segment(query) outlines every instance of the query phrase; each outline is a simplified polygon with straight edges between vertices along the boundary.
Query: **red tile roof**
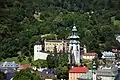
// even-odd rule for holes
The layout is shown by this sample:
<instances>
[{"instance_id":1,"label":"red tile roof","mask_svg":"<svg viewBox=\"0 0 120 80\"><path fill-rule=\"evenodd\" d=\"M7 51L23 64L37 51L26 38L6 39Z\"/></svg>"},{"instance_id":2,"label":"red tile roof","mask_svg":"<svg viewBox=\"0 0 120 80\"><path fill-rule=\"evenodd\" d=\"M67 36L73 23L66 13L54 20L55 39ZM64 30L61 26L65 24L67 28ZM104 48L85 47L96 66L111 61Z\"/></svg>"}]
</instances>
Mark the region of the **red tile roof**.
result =
<instances>
[{"instance_id":1,"label":"red tile roof","mask_svg":"<svg viewBox=\"0 0 120 80\"><path fill-rule=\"evenodd\" d=\"M84 56L95 56L97 54L94 52L92 53L84 53Z\"/></svg>"},{"instance_id":2,"label":"red tile roof","mask_svg":"<svg viewBox=\"0 0 120 80\"><path fill-rule=\"evenodd\" d=\"M68 73L85 73L89 71L90 70L86 67L74 67L68 71L70 72Z\"/></svg>"},{"instance_id":3,"label":"red tile roof","mask_svg":"<svg viewBox=\"0 0 120 80\"><path fill-rule=\"evenodd\" d=\"M23 69L30 68L32 66L29 64L21 64L19 68L20 70Z\"/></svg>"},{"instance_id":4,"label":"red tile roof","mask_svg":"<svg viewBox=\"0 0 120 80\"><path fill-rule=\"evenodd\" d=\"M120 52L120 50L116 49L112 49L112 51L116 53L116 52Z\"/></svg>"}]
</instances>

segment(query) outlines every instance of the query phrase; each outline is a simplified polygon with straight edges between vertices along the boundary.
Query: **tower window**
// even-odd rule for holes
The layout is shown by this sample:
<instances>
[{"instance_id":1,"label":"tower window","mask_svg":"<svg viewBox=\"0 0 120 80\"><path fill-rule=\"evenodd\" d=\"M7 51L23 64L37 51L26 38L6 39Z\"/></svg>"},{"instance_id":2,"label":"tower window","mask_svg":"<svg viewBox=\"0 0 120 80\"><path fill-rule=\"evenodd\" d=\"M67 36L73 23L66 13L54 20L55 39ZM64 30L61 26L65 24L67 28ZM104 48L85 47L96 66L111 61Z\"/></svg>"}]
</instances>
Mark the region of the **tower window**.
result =
<instances>
[{"instance_id":1,"label":"tower window","mask_svg":"<svg viewBox=\"0 0 120 80\"><path fill-rule=\"evenodd\" d=\"M73 46L71 46L71 50L73 50Z\"/></svg>"},{"instance_id":2,"label":"tower window","mask_svg":"<svg viewBox=\"0 0 120 80\"><path fill-rule=\"evenodd\" d=\"M77 52L79 50L77 45L76 48Z\"/></svg>"}]
</instances>

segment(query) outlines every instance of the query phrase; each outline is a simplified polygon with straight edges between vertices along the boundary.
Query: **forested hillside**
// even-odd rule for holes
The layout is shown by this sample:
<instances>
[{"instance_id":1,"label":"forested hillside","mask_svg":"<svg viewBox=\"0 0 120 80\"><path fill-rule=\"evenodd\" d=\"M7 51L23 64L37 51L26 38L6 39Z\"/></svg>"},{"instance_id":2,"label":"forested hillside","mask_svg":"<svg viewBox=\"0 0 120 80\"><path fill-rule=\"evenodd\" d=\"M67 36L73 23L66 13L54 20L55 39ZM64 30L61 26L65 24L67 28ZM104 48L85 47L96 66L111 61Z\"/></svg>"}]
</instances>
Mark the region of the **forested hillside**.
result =
<instances>
[{"instance_id":1,"label":"forested hillside","mask_svg":"<svg viewBox=\"0 0 120 80\"><path fill-rule=\"evenodd\" d=\"M28 56L32 54L33 54L33 46L35 42L35 41L40 40L40 35L46 34L50 33L58 35L58 39L66 39L70 34L72 25L75 23L78 29L78 35L80 36L80 40L82 45L85 44L87 47L88 51L93 51L97 52L105 50L110 50L113 48L119 48L120 50L120 45L115 39L115 34L118 34L120 31L120 0L0 0L0 58L5 58L9 57L18 56L20 52L21 53Z\"/></svg>"}]
</instances>

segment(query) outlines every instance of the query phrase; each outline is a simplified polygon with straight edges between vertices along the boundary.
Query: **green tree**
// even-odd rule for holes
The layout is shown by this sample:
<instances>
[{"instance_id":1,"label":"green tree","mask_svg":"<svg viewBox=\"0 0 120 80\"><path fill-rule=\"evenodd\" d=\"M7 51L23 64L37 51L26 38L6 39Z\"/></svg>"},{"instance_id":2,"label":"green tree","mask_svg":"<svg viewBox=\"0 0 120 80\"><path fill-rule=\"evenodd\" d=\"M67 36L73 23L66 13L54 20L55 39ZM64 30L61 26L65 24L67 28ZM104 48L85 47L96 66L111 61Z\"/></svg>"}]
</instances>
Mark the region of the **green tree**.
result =
<instances>
[{"instance_id":1,"label":"green tree","mask_svg":"<svg viewBox=\"0 0 120 80\"><path fill-rule=\"evenodd\" d=\"M38 68L42 67L43 68L48 67L47 62L48 61L38 59L38 60L32 62L32 65L38 67Z\"/></svg>"},{"instance_id":2,"label":"green tree","mask_svg":"<svg viewBox=\"0 0 120 80\"><path fill-rule=\"evenodd\" d=\"M57 78L60 79L68 79L68 54L66 53L61 54L59 56L59 61L58 59L59 63L58 61L59 64L57 68L56 66L57 74Z\"/></svg>"},{"instance_id":3,"label":"green tree","mask_svg":"<svg viewBox=\"0 0 120 80\"><path fill-rule=\"evenodd\" d=\"M5 79L5 75L3 71L2 73L0 70L0 79L3 80Z\"/></svg>"},{"instance_id":4,"label":"green tree","mask_svg":"<svg viewBox=\"0 0 120 80\"><path fill-rule=\"evenodd\" d=\"M39 76L37 76L35 72L30 69L26 69L24 70L19 71L21 72L17 72L13 78L13 80L40 80Z\"/></svg>"},{"instance_id":5,"label":"green tree","mask_svg":"<svg viewBox=\"0 0 120 80\"><path fill-rule=\"evenodd\" d=\"M67 66L63 66L59 65L56 70L57 72L57 78L60 79L68 79L68 67Z\"/></svg>"},{"instance_id":6,"label":"green tree","mask_svg":"<svg viewBox=\"0 0 120 80\"><path fill-rule=\"evenodd\" d=\"M101 51L106 50L110 50L114 47L119 49L119 46L114 46L114 44L111 44L116 40L112 40L110 39L115 39L114 34L115 34L119 33L120 29L119 23L120 25L119 16L120 18L119 11L120 7L119 6L119 0L91 0L48 0L34 0L36 1L30 0L3 0L5 1L0 1L0 42L1 40L0 49L0 57L2 58L15 57L20 55L17 55L17 52L21 51L24 53L29 53L33 54L33 47L35 40L40 38L39 35L50 34L48 33L53 34L49 36L45 39L55 39L57 34L57 39L66 39L71 33L71 28L74 22L76 24L80 38L81 43L86 45L89 52L97 51L95 50L98 49ZM40 20L42 20L43 21L39 21L35 19L34 14L37 14L40 13ZM22 50L26 47L28 51L24 50ZM118 42L117 45L119 44Z\"/></svg>"},{"instance_id":7,"label":"green tree","mask_svg":"<svg viewBox=\"0 0 120 80\"><path fill-rule=\"evenodd\" d=\"M52 54L51 54L47 56L47 64L49 69L54 68L55 68L54 59L54 58Z\"/></svg>"}]
</instances>

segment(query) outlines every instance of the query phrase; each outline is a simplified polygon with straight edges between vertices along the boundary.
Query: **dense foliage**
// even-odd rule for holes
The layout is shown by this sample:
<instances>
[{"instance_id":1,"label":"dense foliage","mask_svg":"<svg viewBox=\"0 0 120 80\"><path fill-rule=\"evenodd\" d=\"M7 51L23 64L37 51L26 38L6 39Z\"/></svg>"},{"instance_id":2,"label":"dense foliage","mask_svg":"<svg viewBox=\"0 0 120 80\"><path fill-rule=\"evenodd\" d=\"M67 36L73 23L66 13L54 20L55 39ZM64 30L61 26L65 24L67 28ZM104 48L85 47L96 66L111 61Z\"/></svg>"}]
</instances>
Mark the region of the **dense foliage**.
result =
<instances>
[{"instance_id":1,"label":"dense foliage","mask_svg":"<svg viewBox=\"0 0 120 80\"><path fill-rule=\"evenodd\" d=\"M46 60L42 60L38 59L38 60L32 62L32 65L37 67L38 68L43 68L47 67L47 61Z\"/></svg>"},{"instance_id":2,"label":"dense foliage","mask_svg":"<svg viewBox=\"0 0 120 80\"><path fill-rule=\"evenodd\" d=\"M5 76L4 72L1 72L0 70L0 80L5 80L6 76Z\"/></svg>"},{"instance_id":3,"label":"dense foliage","mask_svg":"<svg viewBox=\"0 0 120 80\"><path fill-rule=\"evenodd\" d=\"M62 53L64 54L55 54L54 56L52 55L48 55L47 60L48 69L49 68L56 68L56 73L57 71L56 75L57 73L57 78L60 79L67 79L68 77L68 54L66 53Z\"/></svg>"},{"instance_id":4,"label":"dense foliage","mask_svg":"<svg viewBox=\"0 0 120 80\"><path fill-rule=\"evenodd\" d=\"M120 10L120 1L118 0L1 0L0 3L0 58L4 58L16 56L19 56L19 58L22 56L29 56L33 54L33 47L34 43L38 40L41 40L40 35L51 33L52 34L56 34L58 39L66 39L70 34L72 25L75 23L78 29L78 35L80 36L80 40L82 45L85 44L87 47L88 51L95 51L99 53L101 51L106 50L110 50L113 48L120 48L120 45L115 41L115 37L114 35L120 31L120 14L119 16ZM21 54L18 53L21 52Z\"/></svg>"},{"instance_id":5,"label":"dense foliage","mask_svg":"<svg viewBox=\"0 0 120 80\"><path fill-rule=\"evenodd\" d=\"M35 72L30 69L26 69L24 70L19 71L21 72L17 72L13 78L13 80L40 80L39 76L36 75L36 73L33 73Z\"/></svg>"}]
</instances>

